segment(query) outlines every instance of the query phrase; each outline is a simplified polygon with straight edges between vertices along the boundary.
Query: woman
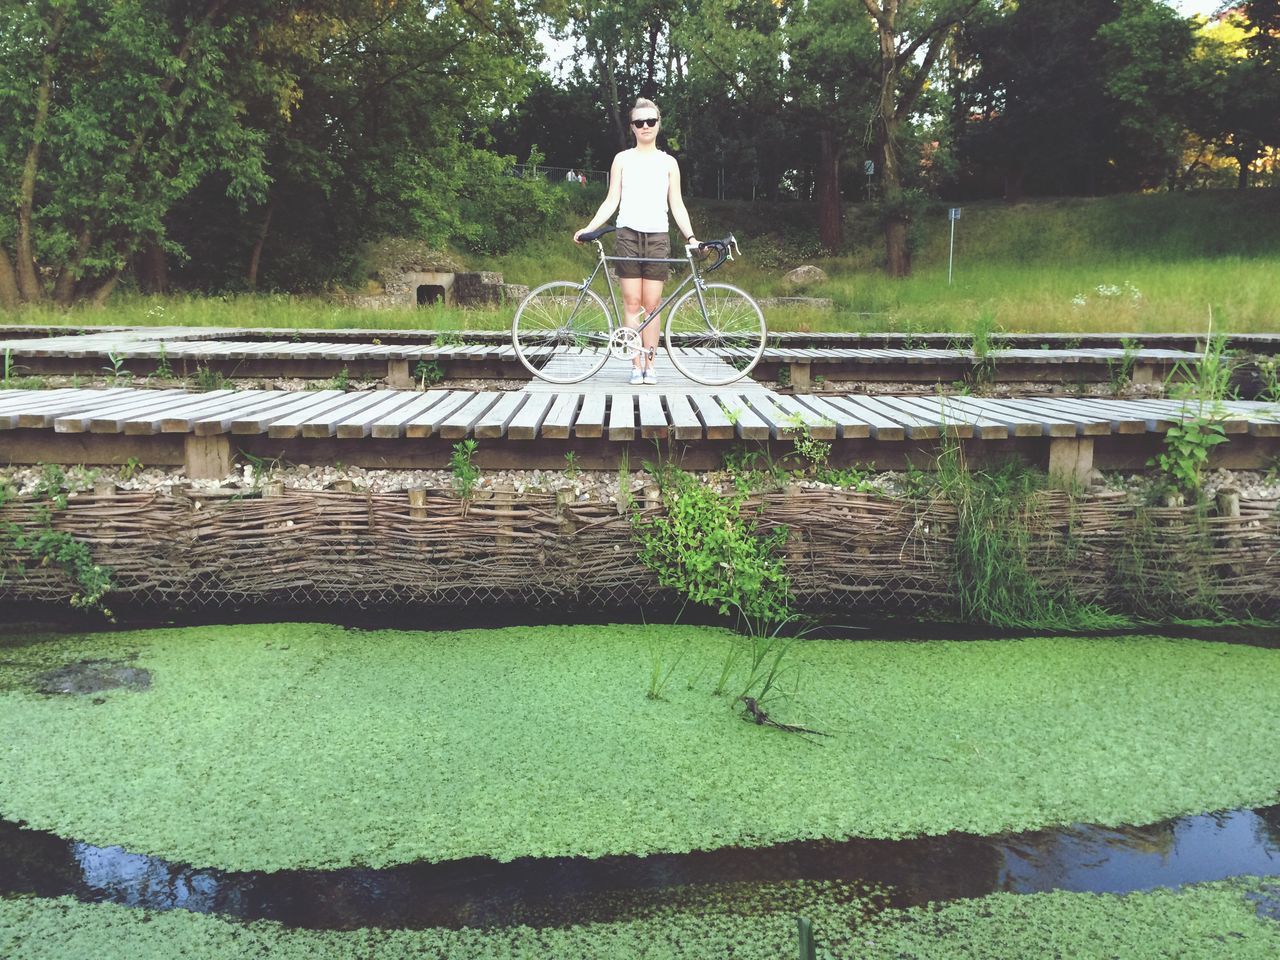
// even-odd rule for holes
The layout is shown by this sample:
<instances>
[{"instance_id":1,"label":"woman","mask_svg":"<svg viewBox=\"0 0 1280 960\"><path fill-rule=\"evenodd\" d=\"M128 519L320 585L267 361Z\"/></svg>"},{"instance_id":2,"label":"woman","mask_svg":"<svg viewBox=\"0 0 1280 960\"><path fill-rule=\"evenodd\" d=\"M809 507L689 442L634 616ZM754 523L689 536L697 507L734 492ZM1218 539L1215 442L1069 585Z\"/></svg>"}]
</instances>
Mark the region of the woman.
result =
<instances>
[{"instance_id":1,"label":"woman","mask_svg":"<svg viewBox=\"0 0 1280 960\"><path fill-rule=\"evenodd\" d=\"M580 236L600 228L618 210L615 256L670 258L668 211L688 244L697 244L682 197L680 175L676 159L655 146L660 130L660 111L652 101L640 98L631 110L631 129L637 145L616 155L612 163L609 190L591 223L574 234L574 241L581 244ZM615 263L623 297L624 324L636 328L661 302L663 285L669 274L668 263L649 261L619 261ZM630 384L656 384L654 361L661 325L655 320L641 332L644 351L635 358Z\"/></svg>"}]
</instances>

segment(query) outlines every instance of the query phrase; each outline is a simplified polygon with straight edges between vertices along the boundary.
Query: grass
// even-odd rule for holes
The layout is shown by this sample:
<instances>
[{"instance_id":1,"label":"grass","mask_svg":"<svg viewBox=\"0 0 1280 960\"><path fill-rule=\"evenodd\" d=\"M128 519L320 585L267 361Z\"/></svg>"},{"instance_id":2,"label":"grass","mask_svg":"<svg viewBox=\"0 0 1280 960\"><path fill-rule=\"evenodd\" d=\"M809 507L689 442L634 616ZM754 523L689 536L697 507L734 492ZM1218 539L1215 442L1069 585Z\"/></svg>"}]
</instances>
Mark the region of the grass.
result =
<instances>
[{"instance_id":1,"label":"grass","mask_svg":"<svg viewBox=\"0 0 1280 960\"><path fill-rule=\"evenodd\" d=\"M805 293L833 298L836 309L770 308L766 314L771 330L967 332L986 315L1005 332L1203 332L1209 308L1232 333L1280 330L1280 190L1252 190L1037 201L1016 206L993 201L967 203L957 231L955 282L948 286L946 205L935 206L919 223L914 275L905 281L886 278L879 268L883 244L867 207L853 204L846 211L847 250L832 259L816 253L811 204L694 201L689 205L700 235L710 238L732 231L742 240L743 256L714 275L763 297L786 294L781 275L802 261L822 266L831 280ZM151 298L119 295L104 309L32 309L0 316L0 322L84 325L170 325L344 329L506 329L515 305L489 310L428 307L412 311L379 311L341 306L319 297L257 296ZM583 216L570 215L546 237L505 256L485 261L470 257L469 268L501 271L508 282L535 285L551 279L585 279L592 269L593 247L576 247L568 238Z\"/></svg>"},{"instance_id":2,"label":"grass","mask_svg":"<svg viewBox=\"0 0 1280 960\"><path fill-rule=\"evenodd\" d=\"M1280 950L1280 923L1258 915L1255 896L1276 897L1276 879L1244 879L1120 896L1055 892L1031 895L1000 894L933 907L876 911L876 895L835 883L754 884L762 902L756 909L708 908L703 900L688 909L666 908L639 918L538 929L530 928L321 931L291 929L269 921L244 923L178 910L159 912L70 899L0 898L0 953L11 960L167 960L178 955L236 960L268 955L279 960L345 960L351 958L466 960L515 960L532 957L575 957L620 960L687 960L729 956L746 960L775 960L796 955L796 915L812 920L819 956L840 960L1051 960L1067 956L1080 960L1161 960L1174 957L1184 960L1272 960Z\"/></svg>"},{"instance_id":3,"label":"grass","mask_svg":"<svg viewBox=\"0 0 1280 960\"><path fill-rule=\"evenodd\" d=\"M276 624L128 632L43 640L13 637L0 649L0 815L69 837L206 866L267 870L297 866L388 865L416 860L684 851L805 839L1021 830L1069 822L1144 823L1179 814L1275 802L1280 766L1272 731L1280 651L1151 637L918 643L802 641L787 656L799 671L799 694L772 711L776 718L834 734L819 745L748 723L713 688L733 634L695 627L549 627L443 633L354 631L319 625ZM33 693L32 675L81 659L124 657L153 672L149 692L105 692L101 702ZM685 649L659 701L646 698L654 638Z\"/></svg>"}]
</instances>

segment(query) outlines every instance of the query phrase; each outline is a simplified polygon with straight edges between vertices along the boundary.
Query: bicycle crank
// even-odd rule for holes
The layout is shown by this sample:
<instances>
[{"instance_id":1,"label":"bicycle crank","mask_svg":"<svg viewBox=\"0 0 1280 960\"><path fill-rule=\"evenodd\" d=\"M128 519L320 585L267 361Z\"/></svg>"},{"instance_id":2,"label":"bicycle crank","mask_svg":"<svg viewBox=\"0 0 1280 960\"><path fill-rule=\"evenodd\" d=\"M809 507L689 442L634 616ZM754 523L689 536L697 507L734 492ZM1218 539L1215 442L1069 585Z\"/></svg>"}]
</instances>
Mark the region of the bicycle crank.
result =
<instances>
[{"instance_id":1,"label":"bicycle crank","mask_svg":"<svg viewBox=\"0 0 1280 960\"><path fill-rule=\"evenodd\" d=\"M642 349L640 333L637 329L626 327L613 329L609 341L609 352L616 359L630 361L640 353Z\"/></svg>"}]
</instances>

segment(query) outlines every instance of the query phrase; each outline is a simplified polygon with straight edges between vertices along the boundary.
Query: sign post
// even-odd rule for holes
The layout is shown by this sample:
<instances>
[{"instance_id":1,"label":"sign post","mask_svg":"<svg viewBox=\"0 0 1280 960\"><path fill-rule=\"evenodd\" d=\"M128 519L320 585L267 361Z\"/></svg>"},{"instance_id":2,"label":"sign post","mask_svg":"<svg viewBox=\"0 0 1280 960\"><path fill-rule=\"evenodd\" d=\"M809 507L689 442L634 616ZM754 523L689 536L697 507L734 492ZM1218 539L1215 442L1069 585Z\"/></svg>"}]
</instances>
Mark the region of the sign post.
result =
<instances>
[{"instance_id":1,"label":"sign post","mask_svg":"<svg viewBox=\"0 0 1280 960\"><path fill-rule=\"evenodd\" d=\"M872 180L875 170L875 165L874 161L868 160L864 162L864 172L867 177L867 185L866 192L867 200L870 201L872 194Z\"/></svg>"},{"instance_id":2,"label":"sign post","mask_svg":"<svg viewBox=\"0 0 1280 960\"><path fill-rule=\"evenodd\" d=\"M948 216L950 223L950 240L948 270L948 284L949 286L952 282L954 251L955 227L956 221L960 219L961 211L960 207L949 208Z\"/></svg>"}]
</instances>

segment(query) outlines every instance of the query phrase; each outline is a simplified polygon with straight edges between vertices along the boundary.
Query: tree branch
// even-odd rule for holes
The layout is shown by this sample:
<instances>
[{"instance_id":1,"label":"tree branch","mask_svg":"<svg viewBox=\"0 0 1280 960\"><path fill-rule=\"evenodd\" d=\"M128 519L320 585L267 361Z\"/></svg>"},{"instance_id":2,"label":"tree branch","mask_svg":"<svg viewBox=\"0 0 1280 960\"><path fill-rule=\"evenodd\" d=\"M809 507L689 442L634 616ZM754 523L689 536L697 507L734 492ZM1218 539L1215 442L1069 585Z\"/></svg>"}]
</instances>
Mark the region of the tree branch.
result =
<instances>
[{"instance_id":1,"label":"tree branch","mask_svg":"<svg viewBox=\"0 0 1280 960\"><path fill-rule=\"evenodd\" d=\"M43 297L35 263L33 235L33 212L35 188L39 169L38 164L50 107L54 61L61 33L66 23L65 13L59 12L54 21L49 41L41 61L41 73L36 100L36 111L31 140L24 162L19 191L16 255L17 284L23 298L28 302L37 302Z\"/></svg>"}]
</instances>

